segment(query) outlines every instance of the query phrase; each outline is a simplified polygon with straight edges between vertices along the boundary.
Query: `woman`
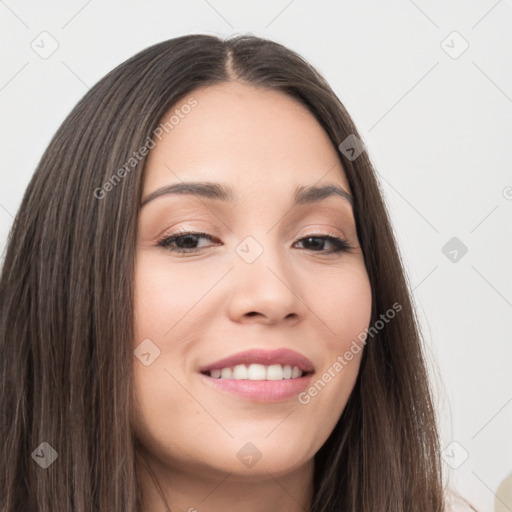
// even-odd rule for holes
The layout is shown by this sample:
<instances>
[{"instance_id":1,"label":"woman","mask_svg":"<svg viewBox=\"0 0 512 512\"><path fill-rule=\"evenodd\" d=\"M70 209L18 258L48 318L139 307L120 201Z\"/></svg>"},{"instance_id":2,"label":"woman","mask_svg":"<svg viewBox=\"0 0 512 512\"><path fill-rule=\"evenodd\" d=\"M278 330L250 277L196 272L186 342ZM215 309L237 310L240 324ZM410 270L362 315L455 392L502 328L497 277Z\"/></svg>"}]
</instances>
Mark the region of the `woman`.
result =
<instances>
[{"instance_id":1,"label":"woman","mask_svg":"<svg viewBox=\"0 0 512 512\"><path fill-rule=\"evenodd\" d=\"M248 511L445 511L438 432L417 323L393 233L368 154L349 115L323 78L301 57L277 43L252 36L239 36L224 40L208 35L190 35L155 44L117 67L86 94L57 131L30 182L10 234L0 285L1 314L0 337L2 432L1 511L215 511L233 508Z\"/></svg>"}]
</instances>

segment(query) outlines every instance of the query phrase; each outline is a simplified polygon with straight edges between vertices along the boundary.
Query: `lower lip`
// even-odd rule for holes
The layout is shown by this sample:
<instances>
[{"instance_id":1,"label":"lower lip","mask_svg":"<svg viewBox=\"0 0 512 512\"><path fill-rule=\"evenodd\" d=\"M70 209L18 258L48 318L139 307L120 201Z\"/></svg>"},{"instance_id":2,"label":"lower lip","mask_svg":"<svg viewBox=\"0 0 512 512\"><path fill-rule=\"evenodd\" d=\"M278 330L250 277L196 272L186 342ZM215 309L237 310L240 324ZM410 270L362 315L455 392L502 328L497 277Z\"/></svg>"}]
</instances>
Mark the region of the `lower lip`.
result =
<instances>
[{"instance_id":1,"label":"lower lip","mask_svg":"<svg viewBox=\"0 0 512 512\"><path fill-rule=\"evenodd\" d=\"M277 402L285 400L297 395L306 389L310 383L313 374L307 374L301 377L297 378L278 380L264 380L256 381L245 379L223 379L213 378L204 374L199 374L205 379L206 383L216 389L235 394L244 398L260 402Z\"/></svg>"}]
</instances>

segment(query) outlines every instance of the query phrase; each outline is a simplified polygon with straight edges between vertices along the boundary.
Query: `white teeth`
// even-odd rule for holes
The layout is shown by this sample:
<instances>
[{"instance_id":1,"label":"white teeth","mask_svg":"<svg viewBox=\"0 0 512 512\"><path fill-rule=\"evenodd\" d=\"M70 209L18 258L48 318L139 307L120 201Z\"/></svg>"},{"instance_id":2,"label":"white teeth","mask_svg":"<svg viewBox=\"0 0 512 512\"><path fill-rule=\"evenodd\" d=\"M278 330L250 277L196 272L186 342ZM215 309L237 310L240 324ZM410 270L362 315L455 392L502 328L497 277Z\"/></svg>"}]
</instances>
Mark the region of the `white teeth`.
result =
<instances>
[{"instance_id":1,"label":"white teeth","mask_svg":"<svg viewBox=\"0 0 512 512\"><path fill-rule=\"evenodd\" d=\"M279 364L275 364L277 365L272 365L267 367L267 380L282 380L283 378L283 369L281 365Z\"/></svg>"},{"instance_id":2,"label":"white teeth","mask_svg":"<svg viewBox=\"0 0 512 512\"><path fill-rule=\"evenodd\" d=\"M300 369L299 368L294 366L292 370L292 373L291 378L295 378L300 377L302 373Z\"/></svg>"},{"instance_id":3,"label":"white teeth","mask_svg":"<svg viewBox=\"0 0 512 512\"><path fill-rule=\"evenodd\" d=\"M291 366L289 365L285 365L283 368L283 377L284 379L288 379L292 377L292 375L293 371Z\"/></svg>"},{"instance_id":4,"label":"white teeth","mask_svg":"<svg viewBox=\"0 0 512 512\"><path fill-rule=\"evenodd\" d=\"M266 378L266 368L264 365L258 364L251 364L248 369L248 379L251 380L265 380Z\"/></svg>"},{"instance_id":5,"label":"white teeth","mask_svg":"<svg viewBox=\"0 0 512 512\"><path fill-rule=\"evenodd\" d=\"M301 377L303 373L299 368L295 366L275 364L267 366L260 364L251 364L248 366L241 364L232 368L228 367L220 369L211 370L209 373L212 378L222 379L251 380L281 380Z\"/></svg>"},{"instance_id":6,"label":"white teeth","mask_svg":"<svg viewBox=\"0 0 512 512\"><path fill-rule=\"evenodd\" d=\"M221 371L221 378L226 379L228 379L232 377L232 372L231 368L223 368ZM213 378L213 375L212 376Z\"/></svg>"},{"instance_id":7,"label":"white teeth","mask_svg":"<svg viewBox=\"0 0 512 512\"><path fill-rule=\"evenodd\" d=\"M242 379L247 379L248 377L248 371L246 366L244 365L236 365L233 370L233 373L232 378L237 380Z\"/></svg>"}]
</instances>

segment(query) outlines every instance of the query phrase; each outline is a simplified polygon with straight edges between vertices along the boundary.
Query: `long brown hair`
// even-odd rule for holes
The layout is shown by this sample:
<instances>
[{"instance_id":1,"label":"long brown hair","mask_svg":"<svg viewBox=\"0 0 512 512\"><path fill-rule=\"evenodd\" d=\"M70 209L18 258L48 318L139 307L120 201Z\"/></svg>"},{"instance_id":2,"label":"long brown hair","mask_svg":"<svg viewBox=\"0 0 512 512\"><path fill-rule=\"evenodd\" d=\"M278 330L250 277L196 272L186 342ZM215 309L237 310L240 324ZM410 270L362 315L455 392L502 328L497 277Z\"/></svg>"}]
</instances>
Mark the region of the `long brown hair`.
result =
<instances>
[{"instance_id":1,"label":"long brown hair","mask_svg":"<svg viewBox=\"0 0 512 512\"><path fill-rule=\"evenodd\" d=\"M87 512L92 510L138 512L141 506L133 434L129 426L132 402L134 252L145 156L126 168L126 162L152 139L164 113L192 94L194 89L232 80L280 90L306 105L337 147L351 134L362 140L347 111L321 75L300 56L276 42L249 35L221 39L210 35L189 35L168 40L145 49L111 71L84 96L58 129L31 179L10 232L0 282L0 362L1 368L0 511ZM353 392L333 433L315 456L314 494L311 512L357 511L364 512L440 512L445 509L437 421L429 384L419 328L397 246L372 164L366 150L354 159L338 151L353 196L356 227L372 289L372 326L393 303L401 304L401 312L367 343ZM37 456L51 463L46 469L37 464Z\"/></svg>"}]
</instances>

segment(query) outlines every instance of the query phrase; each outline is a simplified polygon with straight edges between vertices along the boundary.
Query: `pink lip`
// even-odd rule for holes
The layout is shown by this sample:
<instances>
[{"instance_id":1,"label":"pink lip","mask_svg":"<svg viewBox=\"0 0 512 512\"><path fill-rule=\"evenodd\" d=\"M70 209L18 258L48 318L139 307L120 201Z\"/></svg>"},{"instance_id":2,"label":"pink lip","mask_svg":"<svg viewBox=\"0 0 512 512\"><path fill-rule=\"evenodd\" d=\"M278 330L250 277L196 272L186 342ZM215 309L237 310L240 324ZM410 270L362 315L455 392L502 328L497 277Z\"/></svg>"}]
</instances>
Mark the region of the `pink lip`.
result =
<instances>
[{"instance_id":1,"label":"pink lip","mask_svg":"<svg viewBox=\"0 0 512 512\"><path fill-rule=\"evenodd\" d=\"M262 402L277 402L297 395L309 385L314 371L314 366L308 358L294 351L284 348L274 350L255 349L238 353L202 367L199 370L206 384L215 389L235 394L253 401ZM270 380L255 381L247 379L221 379L213 378L205 373L212 370L233 367L240 364L262 364L267 366L277 364L295 366L304 372L302 377L274 381Z\"/></svg>"},{"instance_id":2,"label":"pink lip","mask_svg":"<svg viewBox=\"0 0 512 512\"><path fill-rule=\"evenodd\" d=\"M249 400L257 402L278 402L296 396L307 388L310 384L313 374L309 373L297 378L274 381L268 380L258 381L254 381L243 379L218 379L202 374L200 375L207 385L217 390L234 394Z\"/></svg>"},{"instance_id":3,"label":"pink lip","mask_svg":"<svg viewBox=\"0 0 512 512\"><path fill-rule=\"evenodd\" d=\"M276 364L296 366L301 370L309 373L314 371L314 367L311 361L301 354L289 349L281 348L282 349L271 350L255 349L241 352L220 360L214 362L200 368L199 372L204 373L211 370L233 367L239 364L258 364L269 365Z\"/></svg>"}]
</instances>

